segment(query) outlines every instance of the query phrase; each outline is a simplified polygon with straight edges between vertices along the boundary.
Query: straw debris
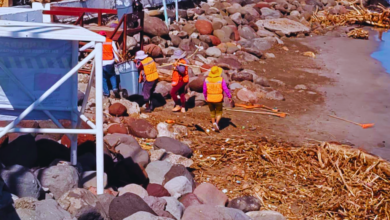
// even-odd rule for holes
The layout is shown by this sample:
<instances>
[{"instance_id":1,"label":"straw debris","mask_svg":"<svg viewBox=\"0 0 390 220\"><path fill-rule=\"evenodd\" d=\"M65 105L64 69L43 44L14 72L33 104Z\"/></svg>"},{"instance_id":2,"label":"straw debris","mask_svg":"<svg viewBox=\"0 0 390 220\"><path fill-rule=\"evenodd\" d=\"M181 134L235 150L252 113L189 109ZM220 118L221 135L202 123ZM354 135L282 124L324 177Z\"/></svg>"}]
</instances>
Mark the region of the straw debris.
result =
<instances>
[{"instance_id":1,"label":"straw debris","mask_svg":"<svg viewBox=\"0 0 390 220\"><path fill-rule=\"evenodd\" d=\"M252 141L241 139L221 139L217 140L199 140L193 143L194 154L193 158L194 162L193 168L197 183L210 182L222 190L227 189L227 196L231 199L241 196L248 195L256 196L263 204L263 209L272 210L280 212L289 219L390 219L390 164L386 161L348 146L332 143L328 143L299 147L284 143L273 143L263 139Z\"/></svg>"}]
</instances>

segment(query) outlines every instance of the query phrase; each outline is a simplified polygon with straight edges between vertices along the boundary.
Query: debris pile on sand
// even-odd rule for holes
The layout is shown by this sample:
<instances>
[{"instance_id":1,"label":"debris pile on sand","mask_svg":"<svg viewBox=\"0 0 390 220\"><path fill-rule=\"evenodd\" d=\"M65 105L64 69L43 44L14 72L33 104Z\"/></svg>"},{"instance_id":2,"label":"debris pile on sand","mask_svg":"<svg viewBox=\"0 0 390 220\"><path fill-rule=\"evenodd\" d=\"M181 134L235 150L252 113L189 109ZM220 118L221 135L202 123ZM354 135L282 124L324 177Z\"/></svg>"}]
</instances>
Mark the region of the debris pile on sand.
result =
<instances>
[{"instance_id":1,"label":"debris pile on sand","mask_svg":"<svg viewBox=\"0 0 390 220\"><path fill-rule=\"evenodd\" d=\"M244 196L254 196L260 200L262 208L277 211L289 218L302 219L306 218L313 219L387 219L390 214L389 191L390 163L353 148L336 144L326 143L304 147L298 147L283 143L272 143L263 139L255 141L234 138L227 140L218 140L208 141L202 140L194 141L194 166L195 180L199 182L208 182L226 191L226 195L231 199Z\"/></svg>"}]
</instances>

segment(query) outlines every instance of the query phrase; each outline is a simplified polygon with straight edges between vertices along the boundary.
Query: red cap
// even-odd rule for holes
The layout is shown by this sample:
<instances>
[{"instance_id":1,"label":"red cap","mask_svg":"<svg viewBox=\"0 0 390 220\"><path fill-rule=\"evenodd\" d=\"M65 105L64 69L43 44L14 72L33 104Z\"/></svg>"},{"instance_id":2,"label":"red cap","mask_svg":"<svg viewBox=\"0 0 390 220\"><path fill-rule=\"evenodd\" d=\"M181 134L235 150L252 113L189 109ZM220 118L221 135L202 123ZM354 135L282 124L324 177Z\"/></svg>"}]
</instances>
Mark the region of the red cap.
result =
<instances>
[{"instance_id":1,"label":"red cap","mask_svg":"<svg viewBox=\"0 0 390 220\"><path fill-rule=\"evenodd\" d=\"M100 31L97 33L103 36L107 36L107 33L104 31Z\"/></svg>"}]
</instances>

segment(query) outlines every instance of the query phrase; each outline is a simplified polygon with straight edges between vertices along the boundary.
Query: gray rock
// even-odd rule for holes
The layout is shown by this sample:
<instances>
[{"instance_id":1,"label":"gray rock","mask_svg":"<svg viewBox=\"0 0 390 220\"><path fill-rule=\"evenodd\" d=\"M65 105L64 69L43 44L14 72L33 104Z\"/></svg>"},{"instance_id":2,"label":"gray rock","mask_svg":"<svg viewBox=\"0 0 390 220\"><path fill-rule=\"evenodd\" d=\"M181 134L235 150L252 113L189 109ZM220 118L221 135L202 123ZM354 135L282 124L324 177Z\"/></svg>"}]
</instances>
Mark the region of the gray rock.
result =
<instances>
[{"instance_id":1,"label":"gray rock","mask_svg":"<svg viewBox=\"0 0 390 220\"><path fill-rule=\"evenodd\" d=\"M195 33L196 29L196 28L194 24L187 23L182 29L182 30L186 32L189 37L194 31Z\"/></svg>"},{"instance_id":2,"label":"gray rock","mask_svg":"<svg viewBox=\"0 0 390 220\"><path fill-rule=\"evenodd\" d=\"M158 82L154 91L154 93L159 93L165 98L169 96L170 94L170 90L171 92L172 87L171 83L164 81L160 81L162 82Z\"/></svg>"},{"instance_id":3,"label":"gray rock","mask_svg":"<svg viewBox=\"0 0 390 220\"><path fill-rule=\"evenodd\" d=\"M97 187L96 171L86 171L85 173L84 171L80 177L80 182L79 186L84 188L87 189L91 187ZM103 186L106 187L107 185L107 175L108 174L104 173L103 180Z\"/></svg>"},{"instance_id":4,"label":"gray rock","mask_svg":"<svg viewBox=\"0 0 390 220\"><path fill-rule=\"evenodd\" d=\"M4 168L0 172L0 176L3 180L8 191L13 194L19 197L28 197L39 198L41 190L40 184L36 177L26 168L20 165L15 165Z\"/></svg>"},{"instance_id":5,"label":"gray rock","mask_svg":"<svg viewBox=\"0 0 390 220\"><path fill-rule=\"evenodd\" d=\"M268 79L265 77L258 77L255 81L254 83L264 87L270 87L270 85Z\"/></svg>"},{"instance_id":6,"label":"gray rock","mask_svg":"<svg viewBox=\"0 0 390 220\"><path fill-rule=\"evenodd\" d=\"M164 187L171 195L172 196L177 199L183 195L187 194L188 193L192 193L192 190L194 186L192 184L186 177L182 176L179 176L172 179L165 184Z\"/></svg>"},{"instance_id":7,"label":"gray rock","mask_svg":"<svg viewBox=\"0 0 390 220\"><path fill-rule=\"evenodd\" d=\"M245 197L236 198L230 201L227 207L234 208L244 211L242 212L259 211L261 207L261 205L260 200L255 197L251 196L243 196Z\"/></svg>"},{"instance_id":8,"label":"gray rock","mask_svg":"<svg viewBox=\"0 0 390 220\"><path fill-rule=\"evenodd\" d=\"M201 93L203 92L203 85L205 78L204 76L199 76L197 77L191 77L188 86L189 87L191 91L195 91Z\"/></svg>"},{"instance_id":9,"label":"gray rock","mask_svg":"<svg viewBox=\"0 0 390 220\"><path fill-rule=\"evenodd\" d=\"M66 211L62 208L60 206L56 201L51 199L46 199L48 200L44 200L35 202L35 212L38 220L76 220L76 218L72 218L71 214Z\"/></svg>"},{"instance_id":10,"label":"gray rock","mask_svg":"<svg viewBox=\"0 0 390 220\"><path fill-rule=\"evenodd\" d=\"M203 183L196 187L196 188L193 193L198 197L200 201L204 204L212 205L225 206L228 200L228 198L223 192L218 190L215 186L209 183Z\"/></svg>"},{"instance_id":11,"label":"gray rock","mask_svg":"<svg viewBox=\"0 0 390 220\"><path fill-rule=\"evenodd\" d=\"M261 60L256 56L251 54L244 51L237 51L235 55L241 60L245 62L253 62Z\"/></svg>"},{"instance_id":12,"label":"gray rock","mask_svg":"<svg viewBox=\"0 0 390 220\"><path fill-rule=\"evenodd\" d=\"M138 164L141 166L145 167L149 162L149 156L147 152L148 151L143 150L135 138L130 135L122 134L110 134L112 135L105 135L104 139L109 145L114 146L119 141L120 144L115 148L125 159L128 158L132 158L133 162Z\"/></svg>"},{"instance_id":13,"label":"gray rock","mask_svg":"<svg viewBox=\"0 0 390 220\"><path fill-rule=\"evenodd\" d=\"M171 35L171 40L173 44L173 46L178 47L180 44L182 40L179 36L173 35Z\"/></svg>"},{"instance_id":14,"label":"gray rock","mask_svg":"<svg viewBox=\"0 0 390 220\"><path fill-rule=\"evenodd\" d=\"M174 220L171 218L156 216L147 212L141 211L140 211L122 220Z\"/></svg>"},{"instance_id":15,"label":"gray rock","mask_svg":"<svg viewBox=\"0 0 390 220\"><path fill-rule=\"evenodd\" d=\"M244 102L255 103L259 100L258 99L255 93L245 88L240 90L239 90L237 94L237 98L242 101Z\"/></svg>"},{"instance_id":16,"label":"gray rock","mask_svg":"<svg viewBox=\"0 0 390 220\"><path fill-rule=\"evenodd\" d=\"M283 215L278 212L274 211L265 210L263 211L254 211L246 213L246 215L250 217L253 220L286 220L286 219Z\"/></svg>"},{"instance_id":17,"label":"gray rock","mask_svg":"<svg viewBox=\"0 0 390 220\"><path fill-rule=\"evenodd\" d=\"M170 170L172 166L173 165L168 162L164 161L154 161L150 163L149 163L146 168L146 171L148 175L150 183L162 184L163 183L165 174Z\"/></svg>"},{"instance_id":18,"label":"gray rock","mask_svg":"<svg viewBox=\"0 0 390 220\"><path fill-rule=\"evenodd\" d=\"M167 201L165 199L151 196L147 196L149 197L145 197L144 200L155 213L159 216L163 217L174 218L169 212L165 211L166 205L167 205Z\"/></svg>"},{"instance_id":19,"label":"gray rock","mask_svg":"<svg viewBox=\"0 0 390 220\"><path fill-rule=\"evenodd\" d=\"M39 220L37 216L35 211L30 209L16 209L17 217L16 219L19 220Z\"/></svg>"},{"instance_id":20,"label":"gray rock","mask_svg":"<svg viewBox=\"0 0 390 220\"><path fill-rule=\"evenodd\" d=\"M221 42L229 42L230 40L229 35L228 35L221 29L217 30L216 29L213 33L213 35L217 37Z\"/></svg>"},{"instance_id":21,"label":"gray rock","mask_svg":"<svg viewBox=\"0 0 390 220\"><path fill-rule=\"evenodd\" d=\"M269 59L276 58L276 56L272 53L265 53L265 58Z\"/></svg>"},{"instance_id":22,"label":"gray rock","mask_svg":"<svg viewBox=\"0 0 390 220\"><path fill-rule=\"evenodd\" d=\"M164 149L175 154L190 158L189 157L192 155L192 150L189 146L178 141L172 138L166 137L158 137L155 142L154 144L154 148L159 149Z\"/></svg>"},{"instance_id":23,"label":"gray rock","mask_svg":"<svg viewBox=\"0 0 390 220\"><path fill-rule=\"evenodd\" d=\"M274 19L279 18L283 15L279 12L281 11L271 9L266 7L260 9L261 13L261 18L264 19Z\"/></svg>"},{"instance_id":24,"label":"gray rock","mask_svg":"<svg viewBox=\"0 0 390 220\"><path fill-rule=\"evenodd\" d=\"M134 37L128 36L127 37L126 42L126 46L128 50L130 50L134 49L135 46L137 46L137 41Z\"/></svg>"},{"instance_id":25,"label":"gray rock","mask_svg":"<svg viewBox=\"0 0 390 220\"><path fill-rule=\"evenodd\" d=\"M266 98L272 100L282 101L285 100L284 96L281 94L282 93L276 90L269 92L266 94Z\"/></svg>"},{"instance_id":26,"label":"gray rock","mask_svg":"<svg viewBox=\"0 0 390 220\"><path fill-rule=\"evenodd\" d=\"M172 197L162 197L162 199L166 200L167 203L166 210L168 212L177 219L181 219L182 215L183 215L184 209L185 208L183 204L182 204L176 199Z\"/></svg>"},{"instance_id":27,"label":"gray rock","mask_svg":"<svg viewBox=\"0 0 390 220\"><path fill-rule=\"evenodd\" d=\"M20 136L11 142L7 145L0 148L0 160L5 166L20 165L29 168L33 167L36 164L38 155L34 137L29 134Z\"/></svg>"},{"instance_id":28,"label":"gray rock","mask_svg":"<svg viewBox=\"0 0 390 220\"><path fill-rule=\"evenodd\" d=\"M230 18L237 24L235 25L240 25L244 22L243 21L241 13L237 12L237 13L231 15Z\"/></svg>"},{"instance_id":29,"label":"gray rock","mask_svg":"<svg viewBox=\"0 0 390 220\"><path fill-rule=\"evenodd\" d=\"M135 184L131 184L127 185L118 189L119 195L120 196L125 194L126 193L130 193L135 194L142 198L144 198L148 196L148 192L144 188L139 185Z\"/></svg>"},{"instance_id":30,"label":"gray rock","mask_svg":"<svg viewBox=\"0 0 390 220\"><path fill-rule=\"evenodd\" d=\"M265 20L263 24L266 29L273 31L279 31L284 34L287 35L294 34L302 32L307 33L311 31L310 27L308 27L298 22L288 19L284 18L281 18L277 19L273 19Z\"/></svg>"},{"instance_id":31,"label":"gray rock","mask_svg":"<svg viewBox=\"0 0 390 220\"><path fill-rule=\"evenodd\" d=\"M131 193L127 193L123 195L116 198L111 202L109 210L109 215L112 220L122 220L127 217L132 215L140 211L144 211L154 215L156 215L156 214L148 205L142 198L137 195Z\"/></svg>"},{"instance_id":32,"label":"gray rock","mask_svg":"<svg viewBox=\"0 0 390 220\"><path fill-rule=\"evenodd\" d=\"M163 186L168 182L176 177L180 176L184 176L185 177L192 183L193 189L195 189L195 182L192 174L188 171L186 167L182 165L173 165L171 169L168 171L164 177Z\"/></svg>"},{"instance_id":33,"label":"gray rock","mask_svg":"<svg viewBox=\"0 0 390 220\"><path fill-rule=\"evenodd\" d=\"M245 71L240 71L242 72L235 73L231 76L231 80L239 82L246 81L251 81L252 83L253 79L253 75Z\"/></svg>"},{"instance_id":34,"label":"gray rock","mask_svg":"<svg viewBox=\"0 0 390 220\"><path fill-rule=\"evenodd\" d=\"M243 26L238 29L240 36L248 40L249 40L253 39L257 37L255 30L249 26Z\"/></svg>"},{"instance_id":35,"label":"gray rock","mask_svg":"<svg viewBox=\"0 0 390 220\"><path fill-rule=\"evenodd\" d=\"M185 211L183 216L181 220L207 219L214 219L235 220L251 220L250 216L245 215L245 213L240 210L236 209L223 207L219 206L214 206L203 204L205 205L195 205L188 207Z\"/></svg>"},{"instance_id":36,"label":"gray rock","mask_svg":"<svg viewBox=\"0 0 390 220\"><path fill-rule=\"evenodd\" d=\"M58 165L54 166L44 169L42 169L37 172L37 177L44 188L49 188L49 189L56 199L60 198L63 194L70 190L78 187L79 181L79 176L78 171L74 167L66 165Z\"/></svg>"},{"instance_id":37,"label":"gray rock","mask_svg":"<svg viewBox=\"0 0 390 220\"><path fill-rule=\"evenodd\" d=\"M219 57L223 54L222 53L219 48L215 47L210 47L206 50L206 54L209 56L218 58Z\"/></svg>"},{"instance_id":38,"label":"gray rock","mask_svg":"<svg viewBox=\"0 0 390 220\"><path fill-rule=\"evenodd\" d=\"M222 28L223 27L223 23L219 21L214 21L212 22L213 30L217 30Z\"/></svg>"},{"instance_id":39,"label":"gray rock","mask_svg":"<svg viewBox=\"0 0 390 220\"><path fill-rule=\"evenodd\" d=\"M306 86L302 84L298 85L297 84L294 88L294 89L299 90L307 90L307 86Z\"/></svg>"},{"instance_id":40,"label":"gray rock","mask_svg":"<svg viewBox=\"0 0 390 220\"><path fill-rule=\"evenodd\" d=\"M96 196L86 189L77 188L71 190L67 192L63 195L57 200L59 204L62 208L70 213L72 217L75 217L79 219L100 219L102 220L108 217L103 207L98 200Z\"/></svg>"},{"instance_id":41,"label":"gray rock","mask_svg":"<svg viewBox=\"0 0 390 220\"><path fill-rule=\"evenodd\" d=\"M231 90L242 89L243 87L240 83L236 82L234 82L230 84L229 87Z\"/></svg>"},{"instance_id":42,"label":"gray rock","mask_svg":"<svg viewBox=\"0 0 390 220\"><path fill-rule=\"evenodd\" d=\"M109 206L112 201L115 197L114 195L108 194L100 194L102 195L97 195L97 198L100 203L102 206L106 214L107 213L108 215L109 211Z\"/></svg>"},{"instance_id":43,"label":"gray rock","mask_svg":"<svg viewBox=\"0 0 390 220\"><path fill-rule=\"evenodd\" d=\"M276 36L276 34L267 30L263 29L260 29L256 32L257 36L262 37L272 37Z\"/></svg>"},{"instance_id":44,"label":"gray rock","mask_svg":"<svg viewBox=\"0 0 390 220\"><path fill-rule=\"evenodd\" d=\"M166 137L175 138L175 135L170 131L169 126L167 123L163 122L162 122L157 125L158 135L158 137ZM154 159L151 158L152 161L154 161ZM159 158L157 159L156 160L157 160L161 159ZM163 154L159 155L162 156L162 155ZM165 150L164 151L165 153Z\"/></svg>"}]
</instances>

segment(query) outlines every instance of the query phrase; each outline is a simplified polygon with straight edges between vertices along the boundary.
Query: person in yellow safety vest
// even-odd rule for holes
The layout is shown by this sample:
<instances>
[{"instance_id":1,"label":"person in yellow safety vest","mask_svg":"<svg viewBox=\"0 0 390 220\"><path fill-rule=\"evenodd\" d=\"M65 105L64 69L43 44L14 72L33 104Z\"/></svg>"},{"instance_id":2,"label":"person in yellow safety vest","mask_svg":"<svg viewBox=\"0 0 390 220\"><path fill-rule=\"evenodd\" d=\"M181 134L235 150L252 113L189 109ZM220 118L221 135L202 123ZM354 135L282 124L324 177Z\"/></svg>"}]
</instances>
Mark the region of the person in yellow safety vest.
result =
<instances>
[{"instance_id":1,"label":"person in yellow safety vest","mask_svg":"<svg viewBox=\"0 0 390 220\"><path fill-rule=\"evenodd\" d=\"M105 36L107 36L106 32L105 31L101 31L97 34L99 34L106 37L106 40L103 44L103 94L106 98L110 96L110 92L108 86L108 81L110 81L115 97L118 98L120 97L118 87L114 64L115 60L119 61L118 54L117 56L118 51L114 41L113 41ZM79 51L84 51L87 49L92 48L95 46L95 42L90 42L79 49Z\"/></svg>"},{"instance_id":2,"label":"person in yellow safety vest","mask_svg":"<svg viewBox=\"0 0 390 220\"><path fill-rule=\"evenodd\" d=\"M151 97L153 93L157 83L159 77L156 64L152 58L148 56L145 52L141 50L136 53L135 62L136 60L136 65L140 72L139 82L144 82L143 85L142 93L146 107L145 112L149 112L153 111L153 105L151 99Z\"/></svg>"},{"instance_id":3,"label":"person in yellow safety vest","mask_svg":"<svg viewBox=\"0 0 390 220\"><path fill-rule=\"evenodd\" d=\"M203 92L205 99L208 104L210 110L211 118L212 123L215 131L219 132L219 122L222 117L223 101L224 97L223 92L228 97L230 102L232 102L231 94L225 81L221 76L223 71L223 69L217 66L213 66L210 71L209 75L205 80L203 86Z\"/></svg>"}]
</instances>

